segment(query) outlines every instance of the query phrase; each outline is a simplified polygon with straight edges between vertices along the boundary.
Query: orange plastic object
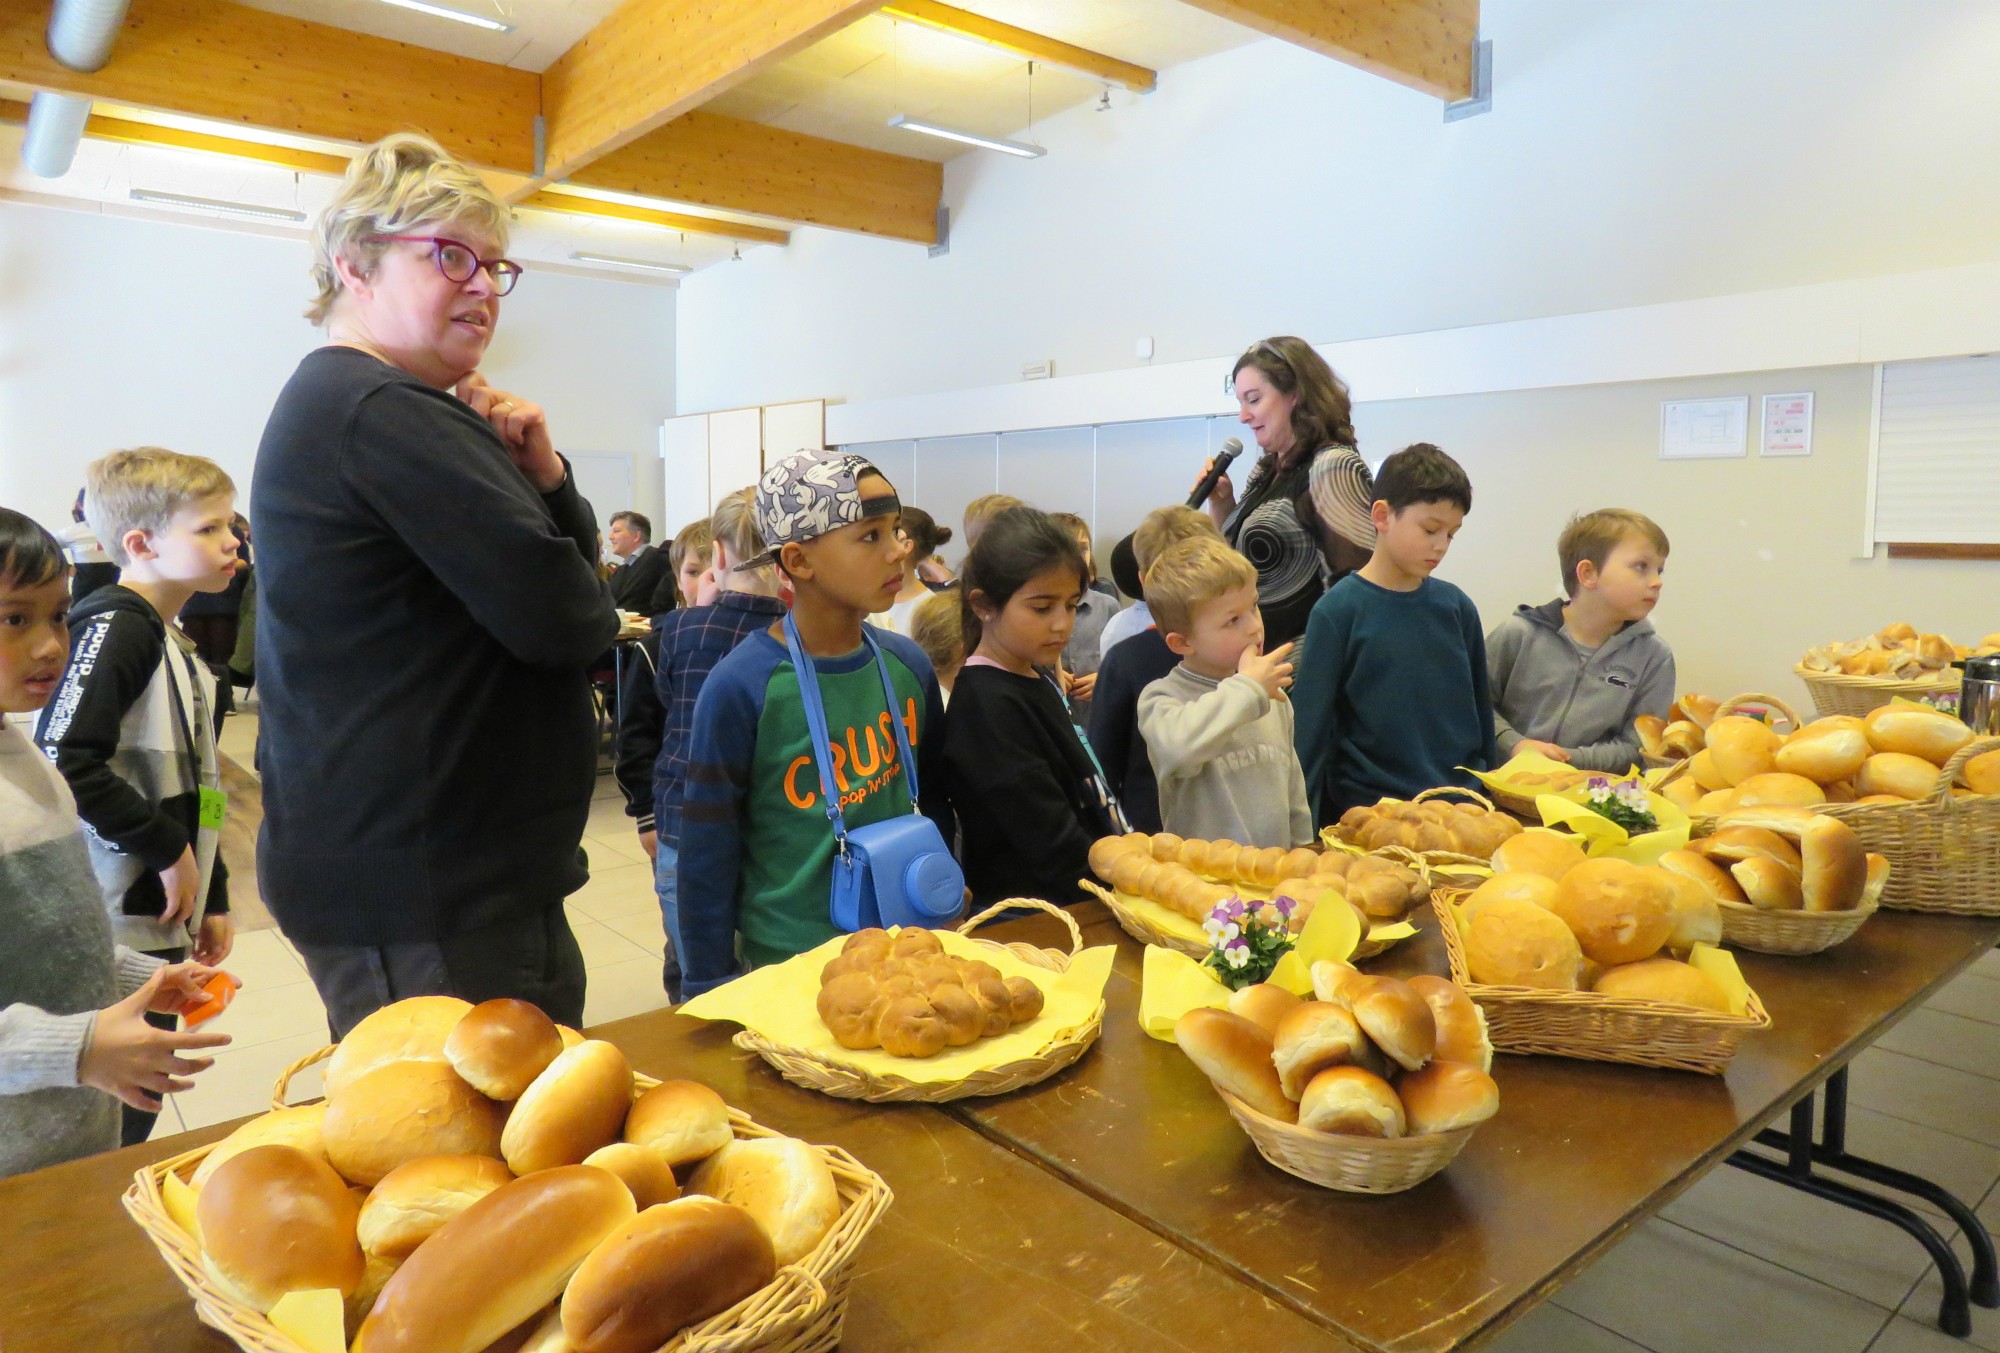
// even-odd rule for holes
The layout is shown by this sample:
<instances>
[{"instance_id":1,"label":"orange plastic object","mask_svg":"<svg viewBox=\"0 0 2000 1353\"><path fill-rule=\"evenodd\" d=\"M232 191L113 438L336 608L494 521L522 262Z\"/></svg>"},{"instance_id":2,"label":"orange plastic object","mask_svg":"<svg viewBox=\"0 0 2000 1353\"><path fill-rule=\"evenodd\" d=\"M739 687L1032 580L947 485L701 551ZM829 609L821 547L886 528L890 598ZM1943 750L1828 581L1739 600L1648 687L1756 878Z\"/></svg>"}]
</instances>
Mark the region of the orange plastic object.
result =
<instances>
[{"instance_id":1,"label":"orange plastic object","mask_svg":"<svg viewBox=\"0 0 2000 1353\"><path fill-rule=\"evenodd\" d=\"M241 980L226 972L219 972L203 986L207 999L182 1011L184 1027L192 1029L223 1012L241 988Z\"/></svg>"}]
</instances>

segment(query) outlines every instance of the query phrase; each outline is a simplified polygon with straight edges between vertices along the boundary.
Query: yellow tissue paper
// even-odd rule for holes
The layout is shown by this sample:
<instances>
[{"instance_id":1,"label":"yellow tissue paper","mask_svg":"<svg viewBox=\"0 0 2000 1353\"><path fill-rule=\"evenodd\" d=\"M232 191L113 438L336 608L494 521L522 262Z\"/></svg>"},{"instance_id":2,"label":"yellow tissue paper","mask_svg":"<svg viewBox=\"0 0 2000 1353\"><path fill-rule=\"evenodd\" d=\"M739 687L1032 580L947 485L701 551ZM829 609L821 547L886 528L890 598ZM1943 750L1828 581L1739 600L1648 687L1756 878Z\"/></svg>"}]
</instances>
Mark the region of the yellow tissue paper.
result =
<instances>
[{"instance_id":1,"label":"yellow tissue paper","mask_svg":"<svg viewBox=\"0 0 2000 1353\"><path fill-rule=\"evenodd\" d=\"M1688 960L1691 966L1705 973L1720 985L1728 997L1731 1014L1746 1015L1750 994L1750 990L1733 956L1724 949L1704 943L1696 943L1692 947Z\"/></svg>"},{"instance_id":2,"label":"yellow tissue paper","mask_svg":"<svg viewBox=\"0 0 2000 1353\"><path fill-rule=\"evenodd\" d=\"M1516 755L1503 765L1489 771L1466 769L1488 788L1527 798L1548 791L1547 786L1550 777L1583 774L1587 776L1591 772L1579 772L1578 768L1537 753L1525 752ZM1573 795L1581 791L1574 789L1559 792ZM1531 783L1520 783L1523 777L1530 777Z\"/></svg>"},{"instance_id":3,"label":"yellow tissue paper","mask_svg":"<svg viewBox=\"0 0 2000 1353\"><path fill-rule=\"evenodd\" d=\"M342 1294L334 1288L290 1292L276 1301L267 1317L277 1329L293 1338L309 1353L345 1353L344 1312Z\"/></svg>"},{"instance_id":4,"label":"yellow tissue paper","mask_svg":"<svg viewBox=\"0 0 2000 1353\"><path fill-rule=\"evenodd\" d=\"M168 1171L162 1185L162 1202L170 1218L199 1245L201 1238L197 1217L197 1195L191 1186L174 1173Z\"/></svg>"},{"instance_id":5,"label":"yellow tissue paper","mask_svg":"<svg viewBox=\"0 0 2000 1353\"><path fill-rule=\"evenodd\" d=\"M1144 951L1139 1019L1142 1029L1152 1038L1174 1043L1174 1028L1182 1014L1199 1007L1226 1007L1230 992L1211 971L1179 951L1148 944Z\"/></svg>"},{"instance_id":6,"label":"yellow tissue paper","mask_svg":"<svg viewBox=\"0 0 2000 1353\"><path fill-rule=\"evenodd\" d=\"M988 962L1005 977L1026 977L1044 991L1045 1005L1041 1015L1002 1034L920 1059L896 1057L877 1049L858 1051L841 1047L815 1010L822 968L843 949L847 936L838 936L815 949L778 964L760 968L683 1004L678 1012L701 1019L735 1021L775 1043L808 1052L827 1062L922 1084L953 1083L973 1073L1033 1057L1087 1024L1102 1002L1115 951L1110 945L1085 949L1072 959L1067 973L1059 974L1027 963L1003 949L989 947L953 932L934 932L949 955Z\"/></svg>"},{"instance_id":7,"label":"yellow tissue paper","mask_svg":"<svg viewBox=\"0 0 2000 1353\"><path fill-rule=\"evenodd\" d=\"M1352 907L1345 905L1316 906L1290 951L1280 957L1269 980L1296 995L1311 998L1310 966L1317 961L1346 961L1360 945L1362 938L1360 921Z\"/></svg>"}]
</instances>

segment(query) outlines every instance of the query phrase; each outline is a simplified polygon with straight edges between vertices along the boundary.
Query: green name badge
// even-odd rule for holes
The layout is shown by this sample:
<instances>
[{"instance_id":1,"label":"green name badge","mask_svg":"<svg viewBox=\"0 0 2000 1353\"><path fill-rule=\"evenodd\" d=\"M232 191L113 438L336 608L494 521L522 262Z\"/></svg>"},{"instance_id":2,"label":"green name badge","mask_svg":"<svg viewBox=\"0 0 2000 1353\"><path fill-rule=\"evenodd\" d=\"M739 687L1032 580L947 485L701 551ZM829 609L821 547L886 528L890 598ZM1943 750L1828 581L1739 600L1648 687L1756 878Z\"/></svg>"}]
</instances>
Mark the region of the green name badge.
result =
<instances>
[{"instance_id":1,"label":"green name badge","mask_svg":"<svg viewBox=\"0 0 2000 1353\"><path fill-rule=\"evenodd\" d=\"M198 823L201 828L219 830L225 819L228 796L223 790L203 786L199 788L199 812Z\"/></svg>"}]
</instances>

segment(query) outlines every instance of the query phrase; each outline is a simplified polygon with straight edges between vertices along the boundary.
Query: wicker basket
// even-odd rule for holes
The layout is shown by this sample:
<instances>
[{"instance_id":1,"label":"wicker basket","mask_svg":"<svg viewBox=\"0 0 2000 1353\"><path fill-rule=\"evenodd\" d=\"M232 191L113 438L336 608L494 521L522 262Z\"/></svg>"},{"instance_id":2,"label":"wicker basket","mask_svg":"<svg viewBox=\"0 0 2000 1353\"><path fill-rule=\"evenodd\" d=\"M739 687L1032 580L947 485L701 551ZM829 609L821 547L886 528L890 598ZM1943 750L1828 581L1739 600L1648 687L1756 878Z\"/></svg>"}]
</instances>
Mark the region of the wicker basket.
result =
<instances>
[{"instance_id":1,"label":"wicker basket","mask_svg":"<svg viewBox=\"0 0 2000 1353\"><path fill-rule=\"evenodd\" d=\"M1771 1026L1770 1018L1753 989L1744 1015L1728 1014L1645 1000L1604 996L1597 993L1476 984L1469 975L1453 907L1465 890L1444 889L1432 896L1447 948L1451 974L1486 1014L1490 1039L1496 1051L1547 1055L1721 1074L1747 1034Z\"/></svg>"},{"instance_id":2,"label":"wicker basket","mask_svg":"<svg viewBox=\"0 0 2000 1353\"><path fill-rule=\"evenodd\" d=\"M1849 939L1875 910L1873 906L1840 911L1769 910L1731 901L1719 902L1724 938L1733 946L1758 952L1780 955L1807 955L1821 952Z\"/></svg>"},{"instance_id":3,"label":"wicker basket","mask_svg":"<svg viewBox=\"0 0 2000 1353\"><path fill-rule=\"evenodd\" d=\"M1104 1005L1101 999L1085 1025L1068 1031L1035 1056L977 1071L956 1082L920 1082L876 1073L828 1058L818 1052L774 1042L747 1028L733 1038L735 1044L760 1056L790 1082L837 1098L900 1103L944 1103L963 1098L1003 1094L1036 1084L1077 1061L1101 1034ZM958 926L958 933L965 934L992 918L1023 907L1040 910L1057 917L1070 932L1070 954L1021 943L1002 944L981 939L972 942L1057 974L1065 971L1082 946L1081 931L1067 911L1039 899L1017 898L995 904Z\"/></svg>"},{"instance_id":4,"label":"wicker basket","mask_svg":"<svg viewBox=\"0 0 2000 1353\"><path fill-rule=\"evenodd\" d=\"M809 1255L779 1271L772 1282L728 1310L683 1331L663 1347L664 1353L831 1353L839 1344L858 1248L894 1198L886 1182L839 1147L815 1146L833 1173L843 1209L838 1221ZM168 1173L189 1180L214 1144L140 1168L122 1198L123 1206L150 1239L194 1300L197 1318L251 1353L307 1353L303 1346L275 1327L266 1316L223 1292L206 1273L198 1245L167 1213L162 1190ZM273 1094L274 1107L283 1105L291 1077L332 1054L330 1046L295 1063L282 1073ZM732 1108L729 1119L737 1139L782 1136ZM660 1083L649 1076L635 1075L635 1086L644 1090Z\"/></svg>"},{"instance_id":5,"label":"wicker basket","mask_svg":"<svg viewBox=\"0 0 2000 1353\"><path fill-rule=\"evenodd\" d=\"M1861 716L1900 697L1914 699L1924 696L1954 693L1960 689L1961 675L1957 669L1949 668L1932 676L1915 680L1876 676L1857 676L1814 671L1798 665L1794 672L1806 686L1819 716L1850 715Z\"/></svg>"},{"instance_id":6,"label":"wicker basket","mask_svg":"<svg viewBox=\"0 0 2000 1353\"><path fill-rule=\"evenodd\" d=\"M1382 1195L1406 1192L1445 1168L1478 1130L1476 1126L1443 1133L1384 1139L1324 1133L1269 1117L1218 1087L1216 1091L1267 1162L1307 1182L1343 1192Z\"/></svg>"}]
</instances>

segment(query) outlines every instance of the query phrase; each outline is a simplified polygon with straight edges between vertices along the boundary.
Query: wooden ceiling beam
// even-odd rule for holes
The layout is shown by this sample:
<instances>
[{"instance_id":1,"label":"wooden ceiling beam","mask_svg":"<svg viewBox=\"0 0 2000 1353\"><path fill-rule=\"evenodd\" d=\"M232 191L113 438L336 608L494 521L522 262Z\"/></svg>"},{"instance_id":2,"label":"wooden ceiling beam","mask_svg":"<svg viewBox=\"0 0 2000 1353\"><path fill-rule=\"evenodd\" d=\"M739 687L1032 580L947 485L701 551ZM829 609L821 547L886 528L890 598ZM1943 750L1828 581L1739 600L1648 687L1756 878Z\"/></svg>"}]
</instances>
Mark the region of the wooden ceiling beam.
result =
<instances>
[{"instance_id":1,"label":"wooden ceiling beam","mask_svg":"<svg viewBox=\"0 0 2000 1353\"><path fill-rule=\"evenodd\" d=\"M628 0L542 73L542 109L547 122L545 182L567 178L583 166L666 124L874 10L881 0Z\"/></svg>"},{"instance_id":2,"label":"wooden ceiling beam","mask_svg":"<svg viewBox=\"0 0 2000 1353\"><path fill-rule=\"evenodd\" d=\"M675 230L748 242L787 245L790 235L783 230L722 220L545 190L533 193L516 203L517 207L568 214L587 215L647 224Z\"/></svg>"},{"instance_id":3,"label":"wooden ceiling beam","mask_svg":"<svg viewBox=\"0 0 2000 1353\"><path fill-rule=\"evenodd\" d=\"M972 40L1034 60L1080 72L1091 77L1139 93L1151 92L1157 85L1157 75L1153 70L933 0L892 0L879 11L884 17L905 21Z\"/></svg>"},{"instance_id":4,"label":"wooden ceiling beam","mask_svg":"<svg viewBox=\"0 0 2000 1353\"><path fill-rule=\"evenodd\" d=\"M361 145L398 130L423 129L456 155L475 165L525 174L534 173L534 120L540 109L540 78L535 74L217 0L136 0L105 68L95 73L72 72L52 59L46 44L48 0L0 0L0 80L151 109Z\"/></svg>"},{"instance_id":5,"label":"wooden ceiling beam","mask_svg":"<svg viewBox=\"0 0 2000 1353\"><path fill-rule=\"evenodd\" d=\"M929 244L936 243L936 212L941 201L943 166L935 162L896 155L705 112L692 112L598 159L568 177L577 185Z\"/></svg>"},{"instance_id":6,"label":"wooden ceiling beam","mask_svg":"<svg viewBox=\"0 0 2000 1353\"><path fill-rule=\"evenodd\" d=\"M1196 8L1303 47L1448 102L1472 97L1474 53L1479 28L1479 0L1251 0L1184 0Z\"/></svg>"}]
</instances>

